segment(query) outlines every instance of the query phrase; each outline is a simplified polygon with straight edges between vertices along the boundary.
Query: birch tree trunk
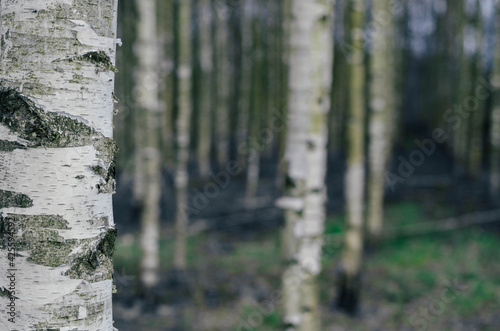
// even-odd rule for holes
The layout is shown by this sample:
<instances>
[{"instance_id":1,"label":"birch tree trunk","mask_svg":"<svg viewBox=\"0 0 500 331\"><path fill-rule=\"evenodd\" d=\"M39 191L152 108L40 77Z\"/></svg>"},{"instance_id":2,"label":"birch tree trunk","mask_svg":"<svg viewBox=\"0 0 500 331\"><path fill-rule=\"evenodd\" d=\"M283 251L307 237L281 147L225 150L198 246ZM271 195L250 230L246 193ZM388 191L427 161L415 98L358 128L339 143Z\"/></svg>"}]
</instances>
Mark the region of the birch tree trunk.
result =
<instances>
[{"instance_id":1,"label":"birch tree trunk","mask_svg":"<svg viewBox=\"0 0 500 331\"><path fill-rule=\"evenodd\" d=\"M229 9L227 4L221 5L223 8L217 7L221 4L216 0L211 0L213 8L215 13L214 18L214 31L216 39L216 51L215 55L217 59L215 70L216 74L217 96L218 99L216 117L217 125L213 128L216 129L217 153L217 159L220 169L225 169L226 165L229 160L229 119L230 73L230 58L228 42L229 40Z\"/></svg>"},{"instance_id":2,"label":"birch tree trunk","mask_svg":"<svg viewBox=\"0 0 500 331\"><path fill-rule=\"evenodd\" d=\"M211 168L210 159L211 137L211 119L213 115L211 112L211 99L216 97L210 94L210 78L212 74L213 67L212 60L212 47L210 37L210 26L212 18L209 0L198 0L199 24L199 37L200 51L199 58L201 70L200 99L199 121L198 148L198 165L201 178L208 178Z\"/></svg>"},{"instance_id":3,"label":"birch tree trunk","mask_svg":"<svg viewBox=\"0 0 500 331\"><path fill-rule=\"evenodd\" d=\"M144 118L144 135L140 150L143 160L142 159L144 173L142 177L144 181L144 198L141 210L141 223L140 244L142 253L141 262L141 282L146 289L152 289L159 281L159 234L160 230L159 213L159 207L161 192L161 163L159 149L159 126L160 121L159 110L158 89L159 79L157 75L158 67L158 53L156 33L156 0L137 0L138 16L138 24L137 55L139 64L137 74L137 99L138 109Z\"/></svg>"},{"instance_id":4,"label":"birch tree trunk","mask_svg":"<svg viewBox=\"0 0 500 331\"><path fill-rule=\"evenodd\" d=\"M495 204L499 204L500 190L500 4L497 4L496 25L496 44L494 56L493 73L491 83L494 89L493 100L493 106L491 120L490 140L491 144L490 167L490 193L491 201Z\"/></svg>"},{"instance_id":5,"label":"birch tree trunk","mask_svg":"<svg viewBox=\"0 0 500 331\"><path fill-rule=\"evenodd\" d=\"M469 138L467 151L469 159L468 163L470 174L476 177L480 176L482 172L483 146L483 127L486 112L484 102L479 102L477 109L472 112L469 125ZM467 38L466 43L475 45L470 47L473 52L469 63L471 75L469 79L469 86L468 95L475 95L475 91L476 87L475 83L477 75L481 73L480 68L481 51L483 35L482 23L479 1L475 0L473 1L469 0L474 6L470 13Z\"/></svg>"},{"instance_id":6,"label":"birch tree trunk","mask_svg":"<svg viewBox=\"0 0 500 331\"><path fill-rule=\"evenodd\" d=\"M278 37L279 41L279 53L280 71L279 78L280 104L276 114L283 118L287 118L289 110L287 104L289 95L288 90L289 65L290 61L289 53L289 48L291 13L291 0L280 1L279 4L277 19L279 20L279 32ZM276 174L275 187L281 189L284 185L285 174L286 170L283 163L285 152L286 154L287 136L286 123L283 123L283 127L279 129L279 133L277 134L278 148L278 160Z\"/></svg>"},{"instance_id":7,"label":"birch tree trunk","mask_svg":"<svg viewBox=\"0 0 500 331\"><path fill-rule=\"evenodd\" d=\"M364 182L364 167L365 99L364 94L365 82L363 29L364 25L364 13L365 9L364 0L351 0L349 12L350 18L350 37L352 48L349 65L349 103L347 127L348 144L347 149L347 171L345 180L346 208L346 219L345 242L339 274L338 307L347 311L352 312L357 309L359 292L359 277L362 257L363 237Z\"/></svg>"},{"instance_id":8,"label":"birch tree trunk","mask_svg":"<svg viewBox=\"0 0 500 331\"><path fill-rule=\"evenodd\" d=\"M334 48L334 64L332 69L333 75L331 98L331 109L328 120L329 134L328 145L330 152L338 152L344 149L344 120L346 112L347 96L347 83L346 85L347 71L346 54L342 45L346 45L345 34L345 0L336 0L335 5L334 30L334 42L340 46Z\"/></svg>"},{"instance_id":9,"label":"birch tree trunk","mask_svg":"<svg viewBox=\"0 0 500 331\"><path fill-rule=\"evenodd\" d=\"M463 99L472 92L474 93L474 83L477 72L478 46L476 37L478 32L477 29L478 5L477 0L464 0L464 12L463 49L463 53L461 61L461 89L460 102L463 103ZM477 150L471 151L476 142L473 131L476 114L481 111L475 111L473 114L467 113L462 124L459 128L458 152L458 156L464 167L470 174L477 172L475 161L478 156Z\"/></svg>"},{"instance_id":10,"label":"birch tree trunk","mask_svg":"<svg viewBox=\"0 0 500 331\"><path fill-rule=\"evenodd\" d=\"M307 1L293 0L291 9L289 92L288 100L289 110L289 119L285 157L286 173L285 195L278 203L285 211L285 227L282 234L282 244L285 269L282 276L283 296L283 320L286 330L320 330L320 323L318 313L318 301L317 276L321 269L321 240L323 231L325 192L324 180L326 167L326 144L327 138L326 119L329 108L329 94L331 83L332 40L331 31L331 17L333 13L332 1L327 0Z\"/></svg>"},{"instance_id":11,"label":"birch tree trunk","mask_svg":"<svg viewBox=\"0 0 500 331\"><path fill-rule=\"evenodd\" d=\"M229 160L237 160L238 144L239 143L238 136L238 129L239 115L241 107L241 91L242 69L242 54L241 56L242 44L241 17L242 8L243 4L238 2L233 3L229 2L228 4L230 12L228 26L230 41L229 55L230 59L230 78L229 83L230 89L229 94L229 126L228 130L229 134Z\"/></svg>"},{"instance_id":12,"label":"birch tree trunk","mask_svg":"<svg viewBox=\"0 0 500 331\"><path fill-rule=\"evenodd\" d=\"M383 22L373 34L372 43L372 52L370 65L371 69L370 96L369 104L371 112L370 116L369 129L370 142L369 150L368 208L367 223L371 238L376 238L381 234L383 222L383 212L385 173L392 146L392 122L394 114L394 82L393 31L391 1L387 0L374 0L372 10L374 18L381 13L385 14Z\"/></svg>"},{"instance_id":13,"label":"birch tree trunk","mask_svg":"<svg viewBox=\"0 0 500 331\"><path fill-rule=\"evenodd\" d=\"M190 37L191 33L190 20L191 0L178 0L178 41L179 53L177 67L177 76L179 87L179 113L176 121L177 135L177 150L175 182L176 197L177 207L176 212L175 227L176 239L174 257L174 267L180 270L186 269L186 242L187 236L188 212L181 210L181 206L187 206L188 172L187 168L189 159L190 133L191 99L191 41Z\"/></svg>"},{"instance_id":14,"label":"birch tree trunk","mask_svg":"<svg viewBox=\"0 0 500 331\"><path fill-rule=\"evenodd\" d=\"M253 67L253 59L252 55L253 51L253 41L252 22L254 6L255 6L252 0L241 2L241 47L242 75L245 79L242 80L241 85L240 104L239 102L240 109L238 117L238 153L237 162L245 169L247 169L248 153L246 149L250 138L250 125L252 101L251 102L252 82L251 78Z\"/></svg>"},{"instance_id":15,"label":"birch tree trunk","mask_svg":"<svg viewBox=\"0 0 500 331\"><path fill-rule=\"evenodd\" d=\"M169 1L157 0L156 18L157 26L157 31L158 63L161 73L158 77L159 81L158 87L159 89L159 107L161 126L160 133L161 141L160 145L161 163L166 171L170 174L174 168L175 152L175 138L174 131L175 121L173 121L175 104L174 95L175 76L174 73L174 24L173 20L174 16L172 15L174 6L173 1Z\"/></svg>"},{"instance_id":16,"label":"birch tree trunk","mask_svg":"<svg viewBox=\"0 0 500 331\"><path fill-rule=\"evenodd\" d=\"M467 66L467 58L464 45L465 45L466 23L465 11L464 9L466 0L458 0L456 4L459 19L458 32L459 43L458 48L458 61L460 69L459 68L458 80L459 80L455 95L455 102L459 104L463 102L463 95L467 93L467 81L469 80ZM466 158L467 124L466 126L467 120L465 117L459 128L453 131L453 153L454 155L453 172L456 176L462 173L466 167Z\"/></svg>"},{"instance_id":17,"label":"birch tree trunk","mask_svg":"<svg viewBox=\"0 0 500 331\"><path fill-rule=\"evenodd\" d=\"M249 127L249 135L246 186L246 197L251 198L255 196L258 188L260 173L261 148L259 138L259 132L261 128L262 118L265 116L263 98L264 91L262 81L262 76L264 76L263 55L262 38L263 36L260 7L264 4L256 0L250 1L251 5L250 29L252 37L252 64L250 78L250 102L249 119L248 123Z\"/></svg>"},{"instance_id":18,"label":"birch tree trunk","mask_svg":"<svg viewBox=\"0 0 500 331\"><path fill-rule=\"evenodd\" d=\"M116 234L112 211L112 194L114 190L114 159L117 148L112 139L113 96L117 1L100 2L56 0L52 1L29 0L21 1L2 0L0 4L0 171L2 178L0 185L0 229L2 240L0 251L1 288L0 329L35 330L112 330L112 256Z\"/></svg>"}]
</instances>

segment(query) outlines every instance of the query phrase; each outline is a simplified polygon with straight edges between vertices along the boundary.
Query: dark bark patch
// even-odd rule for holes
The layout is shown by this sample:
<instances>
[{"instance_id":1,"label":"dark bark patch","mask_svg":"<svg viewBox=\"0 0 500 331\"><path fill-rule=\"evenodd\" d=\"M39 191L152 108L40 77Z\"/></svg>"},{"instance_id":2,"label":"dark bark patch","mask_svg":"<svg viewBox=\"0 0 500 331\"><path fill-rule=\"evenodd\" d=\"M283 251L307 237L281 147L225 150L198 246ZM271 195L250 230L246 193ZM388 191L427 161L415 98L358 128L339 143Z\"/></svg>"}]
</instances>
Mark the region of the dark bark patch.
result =
<instances>
[{"instance_id":1,"label":"dark bark patch","mask_svg":"<svg viewBox=\"0 0 500 331\"><path fill-rule=\"evenodd\" d=\"M26 146L23 145L17 142L12 141L0 140L0 151L9 152L10 152L16 149L26 149Z\"/></svg>"},{"instance_id":2,"label":"dark bark patch","mask_svg":"<svg viewBox=\"0 0 500 331\"><path fill-rule=\"evenodd\" d=\"M10 191L0 190L0 208L18 207L23 208L33 207L33 202L27 195L14 192Z\"/></svg>"},{"instance_id":3,"label":"dark bark patch","mask_svg":"<svg viewBox=\"0 0 500 331\"><path fill-rule=\"evenodd\" d=\"M19 299L19 298L12 295L11 291L9 291L6 287L0 286L0 298L12 299L11 298Z\"/></svg>"},{"instance_id":4,"label":"dark bark patch","mask_svg":"<svg viewBox=\"0 0 500 331\"><path fill-rule=\"evenodd\" d=\"M118 71L113 65L109 56L103 51L92 51L94 52L89 52L82 55L77 58L79 60L87 61L94 64L98 67L107 70L115 72L119 72Z\"/></svg>"},{"instance_id":5,"label":"dark bark patch","mask_svg":"<svg viewBox=\"0 0 500 331\"><path fill-rule=\"evenodd\" d=\"M99 158L103 159L103 166L99 166L98 173L103 178L103 182L99 184L99 192L104 193L112 193L114 189L115 167L115 161L118 150L116 144L112 139L105 137L94 129L81 122L74 119L51 112L46 112L36 106L34 102L25 96L13 89L0 89L0 123L6 126L13 132L17 133L23 140L27 141L27 147L32 148L43 147L47 148L76 147L93 145L99 153ZM5 148L12 148L17 146L7 144ZM0 141L0 151L3 144ZM93 167L92 171L98 170Z\"/></svg>"},{"instance_id":6,"label":"dark bark patch","mask_svg":"<svg viewBox=\"0 0 500 331\"><path fill-rule=\"evenodd\" d=\"M71 278L78 279L84 279L91 282L100 281L106 279L111 279L113 271L112 266L112 259L115 247L115 241L117 234L117 230L114 228L110 228L106 233L101 234L97 243L91 243L84 253L78 256L72 260L70 269L65 274Z\"/></svg>"},{"instance_id":7,"label":"dark bark patch","mask_svg":"<svg viewBox=\"0 0 500 331\"><path fill-rule=\"evenodd\" d=\"M87 239L66 239L60 235L58 230L69 229L68 222L58 215L38 215L34 216L26 215L9 214L5 217L0 216L0 238L1 248L5 249L7 245L6 233L15 236L16 250L29 252L28 261L40 265L51 267L57 267L63 265L70 266L65 274L74 279L84 279L90 282L95 282L113 278L112 260L117 232L116 228L110 228L105 232L96 237ZM110 224L106 217L88 223ZM78 247L78 253L70 254Z\"/></svg>"},{"instance_id":8,"label":"dark bark patch","mask_svg":"<svg viewBox=\"0 0 500 331\"><path fill-rule=\"evenodd\" d=\"M30 143L29 147L71 147L84 146L92 143L92 136L96 134L94 130L86 125L76 120L50 112L45 112L34 104L35 103L15 90L11 89L0 89L0 123L8 127L12 131L18 134L20 138L24 139Z\"/></svg>"}]
</instances>

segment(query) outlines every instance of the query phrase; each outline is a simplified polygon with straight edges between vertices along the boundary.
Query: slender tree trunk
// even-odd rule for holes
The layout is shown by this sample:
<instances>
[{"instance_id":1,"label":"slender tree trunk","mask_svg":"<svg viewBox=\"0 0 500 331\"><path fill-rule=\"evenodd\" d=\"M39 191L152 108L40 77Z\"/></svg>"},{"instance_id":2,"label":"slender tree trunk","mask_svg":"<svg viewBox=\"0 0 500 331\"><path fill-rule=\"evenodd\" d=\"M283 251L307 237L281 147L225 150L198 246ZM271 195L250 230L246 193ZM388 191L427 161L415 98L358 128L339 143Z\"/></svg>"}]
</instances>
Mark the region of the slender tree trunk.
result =
<instances>
[{"instance_id":1,"label":"slender tree trunk","mask_svg":"<svg viewBox=\"0 0 500 331\"><path fill-rule=\"evenodd\" d=\"M216 19L211 16L210 4L209 0L199 0L198 5L199 31L198 29L200 45L199 62L200 60L201 75L199 113L198 155L198 167L201 178L208 178L211 169L210 156L212 123L211 108L211 99L216 97L210 93L210 78L213 70L212 55L213 50L210 38L210 28L211 20Z\"/></svg>"},{"instance_id":2,"label":"slender tree trunk","mask_svg":"<svg viewBox=\"0 0 500 331\"><path fill-rule=\"evenodd\" d=\"M138 210L142 210L146 191L144 173L145 175L144 154L145 150L142 148L145 143L145 129L146 123L145 114L138 109L137 100L133 100L136 103L133 111L134 126L133 130L134 142L134 152L133 159L134 157L133 190L133 199L135 206ZM141 89L139 86L135 86L134 89L136 93ZM136 94L135 99L140 98Z\"/></svg>"},{"instance_id":3,"label":"slender tree trunk","mask_svg":"<svg viewBox=\"0 0 500 331\"><path fill-rule=\"evenodd\" d=\"M196 163L197 159L200 126L201 122L199 121L200 117L202 78L202 72L200 58L200 25L199 18L200 0L192 0L190 14L191 14L190 21L191 39L189 40L191 47L191 66L192 70L191 77L191 112L189 128L190 127L189 133L190 135L190 150L189 148L190 157L189 164Z\"/></svg>"},{"instance_id":4,"label":"slender tree trunk","mask_svg":"<svg viewBox=\"0 0 500 331\"><path fill-rule=\"evenodd\" d=\"M270 35L272 34L269 22L270 21L271 9L270 1L261 0L258 2L259 12L260 29L262 32L260 38L260 58L262 70L259 77L260 78L261 102L262 106L261 113L261 131L259 134L259 144L263 154L268 160L272 153L272 142L275 134L270 129L272 117L272 112L270 106L270 91L271 85L270 80L272 76L271 72L275 69L271 67L269 62L270 58L270 47L269 43L271 39Z\"/></svg>"},{"instance_id":5,"label":"slender tree trunk","mask_svg":"<svg viewBox=\"0 0 500 331\"><path fill-rule=\"evenodd\" d=\"M135 130L136 124L134 120L134 111L136 108L134 98L135 79L131 79L134 75L136 60L134 52L134 46L136 39L136 24L137 18L135 1L121 1L119 4L118 34L122 37L123 44L117 53L117 66L120 70L116 77L121 83L116 85L115 94L120 101L115 105L117 115L114 119L115 142L121 147L121 151L117 157L117 164L120 164L121 171L133 174L135 143L134 134L130 134Z\"/></svg>"},{"instance_id":6,"label":"slender tree trunk","mask_svg":"<svg viewBox=\"0 0 500 331\"><path fill-rule=\"evenodd\" d=\"M161 191L161 168L159 148L159 110L158 89L159 79L157 75L158 67L158 52L156 32L156 0L137 0L138 14L138 32L137 49L141 51L137 55L139 62L137 74L137 100L138 108L145 120L143 144L140 149L144 158L143 162L144 172L143 177L145 188L141 212L141 223L140 244L142 253L141 262L141 283L146 289L150 289L157 285L159 278L159 234L160 230L159 217L159 207Z\"/></svg>"},{"instance_id":7,"label":"slender tree trunk","mask_svg":"<svg viewBox=\"0 0 500 331\"><path fill-rule=\"evenodd\" d=\"M133 78L135 82L134 91L134 105L133 112L134 124L133 133L135 145L134 154L134 172L133 191L134 201L138 210L143 213L144 204L147 192L147 182L145 177L146 173L145 155L146 149L143 147L146 145L147 135L146 129L147 125L147 119L146 112L141 107L141 99L144 99L144 94L148 95L148 87L150 83L148 80L148 74L147 69L144 69L144 64L140 62L143 61L140 47L134 47L133 51L137 62ZM137 12L136 31L137 34L136 45L141 45L146 42L141 39L141 30L145 29L140 25L145 23L141 22L141 14L140 1L134 1ZM147 32L142 33L147 34Z\"/></svg>"},{"instance_id":8,"label":"slender tree trunk","mask_svg":"<svg viewBox=\"0 0 500 331\"><path fill-rule=\"evenodd\" d=\"M238 162L243 168L247 168L248 154L248 146L250 138L250 124L252 101L251 102L252 81L251 77L253 69L253 59L252 55L253 49L253 38L252 23L254 7L255 6L252 0L249 0L242 3L241 24L241 34L242 46L241 50L242 62L242 76L243 78L241 84L240 110L238 118Z\"/></svg>"},{"instance_id":9,"label":"slender tree trunk","mask_svg":"<svg viewBox=\"0 0 500 331\"><path fill-rule=\"evenodd\" d=\"M469 158L468 162L470 174L477 178L481 175L482 171L483 147L483 127L485 115L485 102L478 102L477 108L471 114L469 126L469 140L468 144L469 148L467 150ZM477 77L481 72L480 68L482 43L483 39L483 32L481 27L482 17L480 10L479 1L471 1L475 3L474 15L470 17L469 27L470 31L470 38L474 38L475 48L469 64L471 75L469 79L469 88L467 96L474 96L475 93Z\"/></svg>"},{"instance_id":10,"label":"slender tree trunk","mask_svg":"<svg viewBox=\"0 0 500 331\"><path fill-rule=\"evenodd\" d=\"M214 68L217 73L217 93L218 102L216 116L217 124L214 128L217 132L217 160L220 168L224 170L229 159L229 119L230 73L230 66L231 60L229 49L229 34L228 11L227 4L221 5L225 8L218 7L217 0L212 0L216 15L215 22L217 66Z\"/></svg>"},{"instance_id":11,"label":"slender tree trunk","mask_svg":"<svg viewBox=\"0 0 500 331\"><path fill-rule=\"evenodd\" d=\"M230 59L230 77L229 116L229 126L228 130L229 134L229 160L237 160L238 144L238 127L240 108L241 88L242 58L241 54L242 44L241 17L242 7L242 3L236 2L228 5L230 12L228 26L230 41L229 53Z\"/></svg>"},{"instance_id":12,"label":"slender tree trunk","mask_svg":"<svg viewBox=\"0 0 500 331\"><path fill-rule=\"evenodd\" d=\"M340 49L336 46L334 53L334 62L333 75L334 75L332 87L331 100L332 107L328 121L330 130L329 131L329 151L336 152L343 150L343 141L344 119L346 111L346 98L347 94L346 79L347 64L344 55Z\"/></svg>"},{"instance_id":13,"label":"slender tree trunk","mask_svg":"<svg viewBox=\"0 0 500 331\"><path fill-rule=\"evenodd\" d=\"M333 10L331 2L319 0L306 2L299 0L293 0L291 9L289 97L289 123L285 156L286 172L285 196L278 203L285 211L285 227L282 233L282 245L285 268L282 278L283 294L283 320L286 330L321 330L318 312L318 291L316 278L321 269L321 251L324 216L325 187L324 182L326 163L326 144L327 138L326 119L329 108L329 94L331 83L331 66L332 54L331 17Z\"/></svg>"},{"instance_id":14,"label":"slender tree trunk","mask_svg":"<svg viewBox=\"0 0 500 331\"><path fill-rule=\"evenodd\" d=\"M494 56L493 73L491 83L494 89L493 100L493 107L491 117L491 121L490 140L491 144L490 167L490 196L493 204L498 205L500 196L500 4L497 4L496 25L496 39Z\"/></svg>"},{"instance_id":15,"label":"slender tree trunk","mask_svg":"<svg viewBox=\"0 0 500 331\"><path fill-rule=\"evenodd\" d=\"M348 87L346 83L348 75L348 64L347 60L348 56L345 46L348 42L346 34L346 18L347 0L335 0L335 6L334 29L334 40L336 44L334 52L333 79L331 97L331 109L328 120L329 126L329 140L328 144L330 152L339 152L345 150L345 121L347 110L347 105Z\"/></svg>"},{"instance_id":16,"label":"slender tree trunk","mask_svg":"<svg viewBox=\"0 0 500 331\"><path fill-rule=\"evenodd\" d=\"M369 126L370 143L369 148L369 160L368 203L367 225L371 237L376 238L381 234L383 223L383 210L385 175L388 159L392 148L392 123L394 112L394 82L393 33L392 15L389 0L374 0L372 7L373 18L385 12L385 19L377 31L372 36L372 52L370 65L371 69L370 96L369 104L371 112Z\"/></svg>"},{"instance_id":17,"label":"slender tree trunk","mask_svg":"<svg viewBox=\"0 0 500 331\"><path fill-rule=\"evenodd\" d=\"M189 176L187 167L189 159L190 124L191 106L191 57L190 20L191 0L178 0L178 37L179 56L177 66L177 78L179 86L179 109L178 116L176 120L177 133L177 151L175 183L177 208L176 213L175 225L176 231L176 239L174 257L174 267L180 270L186 269L186 246L188 218L188 213L182 209L182 206L187 206L187 193Z\"/></svg>"},{"instance_id":18,"label":"slender tree trunk","mask_svg":"<svg viewBox=\"0 0 500 331\"><path fill-rule=\"evenodd\" d=\"M290 26L291 0L279 1L278 15L279 25L278 44L279 50L278 59L280 71L279 74L279 105L276 114L278 116L282 119L287 118L288 112L287 101L288 103L288 82L289 54L289 38ZM287 131L286 129L287 123L281 123L281 126L277 126L278 163L277 164L275 186L280 189L284 186L284 174L286 170L283 163L286 146Z\"/></svg>"},{"instance_id":19,"label":"slender tree trunk","mask_svg":"<svg viewBox=\"0 0 500 331\"><path fill-rule=\"evenodd\" d=\"M210 109L211 122L210 129L211 142L210 151L211 159L215 161L219 161L219 137L217 129L218 120L219 102L220 101L219 94L220 92L218 84L220 78L219 73L220 64L219 59L220 52L218 42L218 25L219 17L217 11L216 0L210 0L210 10L211 18L210 31L210 42L212 46L212 64L213 68L210 80L210 92L211 96Z\"/></svg>"},{"instance_id":20,"label":"slender tree trunk","mask_svg":"<svg viewBox=\"0 0 500 331\"><path fill-rule=\"evenodd\" d=\"M263 109L263 97L264 91L262 83L262 76L264 76L263 57L262 39L263 35L260 11L259 9L262 4L255 0L250 3L252 3L251 29L252 33L252 68L250 78L251 85L250 100L249 133L249 139L247 149L248 162L246 185L246 197L250 198L255 196L258 186L260 174L260 164L262 148L259 138L259 134L263 117L266 115Z\"/></svg>"},{"instance_id":21,"label":"slender tree trunk","mask_svg":"<svg viewBox=\"0 0 500 331\"><path fill-rule=\"evenodd\" d=\"M346 203L346 219L345 244L340 269L337 307L350 312L356 311L358 305L360 284L359 280L362 257L363 239L364 179L364 164L365 104L364 100L365 76L363 42L364 12L365 8L363 0L351 0L350 7L350 37L352 46L349 63L349 103L347 129L348 144L347 153L347 171L345 181Z\"/></svg>"},{"instance_id":22,"label":"slender tree trunk","mask_svg":"<svg viewBox=\"0 0 500 331\"><path fill-rule=\"evenodd\" d=\"M173 13L174 6L172 1L156 0L157 6L156 20L157 24L157 38L159 50L158 51L159 56L158 63L161 75L159 77L159 90L160 132L160 142L161 160L162 168L170 172L174 167L175 154L174 115L174 106L173 108L175 78L174 71L174 25L172 11Z\"/></svg>"},{"instance_id":23,"label":"slender tree trunk","mask_svg":"<svg viewBox=\"0 0 500 331\"><path fill-rule=\"evenodd\" d=\"M466 26L464 10L466 0L458 0L455 5L457 8L459 25L458 23L458 56L459 70L457 87L455 91L455 102L460 105L463 101L463 96L466 90L466 83L468 79L466 62L467 60L464 45L465 32L466 32L465 26ZM466 167L465 154L466 154L465 147L465 143L467 139L466 130L466 124L467 120L463 118L461 124L457 129L453 131L452 142L453 140L453 153L454 155L453 172L456 177L463 172Z\"/></svg>"},{"instance_id":24,"label":"slender tree trunk","mask_svg":"<svg viewBox=\"0 0 500 331\"><path fill-rule=\"evenodd\" d=\"M117 1L100 2L72 1L0 1L0 173L2 177L0 184L0 228L2 243L0 251L2 316L0 320L0 330L33 330L60 329L113 330L112 307L112 257L116 235L112 210L116 145L112 139L113 96Z\"/></svg>"},{"instance_id":25,"label":"slender tree trunk","mask_svg":"<svg viewBox=\"0 0 500 331\"><path fill-rule=\"evenodd\" d=\"M465 99L475 88L474 83L477 72L478 47L476 37L478 32L476 27L478 14L478 9L477 0L466 0L464 3L464 19L463 42L463 53L461 61L461 93L459 97L459 103L463 104ZM466 113L458 130L460 136L457 147L459 160L462 164L464 168L470 174L476 173L475 166L476 168L475 160L477 157L477 151L472 149L476 142L473 131L475 119L475 113L481 112L477 109L474 113Z\"/></svg>"}]
</instances>

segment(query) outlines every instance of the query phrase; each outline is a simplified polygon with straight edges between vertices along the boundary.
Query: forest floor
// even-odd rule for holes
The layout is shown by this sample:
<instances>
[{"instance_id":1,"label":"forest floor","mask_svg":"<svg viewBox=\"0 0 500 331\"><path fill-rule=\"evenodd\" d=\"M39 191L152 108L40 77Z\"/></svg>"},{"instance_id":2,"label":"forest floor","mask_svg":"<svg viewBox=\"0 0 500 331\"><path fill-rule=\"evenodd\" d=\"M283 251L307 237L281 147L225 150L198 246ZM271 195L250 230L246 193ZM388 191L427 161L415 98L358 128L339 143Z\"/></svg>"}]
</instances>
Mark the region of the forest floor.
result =
<instances>
[{"instance_id":1,"label":"forest floor","mask_svg":"<svg viewBox=\"0 0 500 331\"><path fill-rule=\"evenodd\" d=\"M362 304L358 316L351 317L333 309L335 294L335 271L339 260L340 246L325 247L320 285L321 315L323 330L497 330L500 323L500 267L499 234L488 227L483 226L441 234L385 241L375 250L366 253L362 282ZM166 233L161 243L162 281L157 293L159 297L155 305L148 305L138 292L139 261L140 255L137 237L130 234L118 238L115 257L117 293L114 298L115 325L120 330L280 330L278 313L280 275L278 229L268 229L248 238L237 238L222 232L196 234L189 239L188 270L183 276L185 281L179 282L171 271L173 239ZM387 224L416 223L449 216L451 208L425 208L421 202L406 201L387 205ZM342 233L343 215L339 214L328 218L325 231L328 235Z\"/></svg>"},{"instance_id":2,"label":"forest floor","mask_svg":"<svg viewBox=\"0 0 500 331\"><path fill-rule=\"evenodd\" d=\"M162 282L155 291L156 299L153 303L139 287L140 250L138 236L138 215L131 207L131 176L118 176L118 191L114 199L115 215L119 232L115 256L115 282L118 289L113 301L115 325L120 331L173 330L280 330L280 259L279 234L282 212L274 206L274 200L281 195L274 182L274 166L262 168L262 179L255 199L245 199L244 177L232 178L219 194L190 218L194 231L188 240L188 269L183 273L172 272L174 238L172 221L176 203L168 176L164 176L162 203L162 228L160 248ZM500 305L500 232L497 223L448 232L383 240L376 248L365 251L360 312L356 317L334 310L336 269L340 258L341 246L338 241L325 242L322 261L323 271L319 277L322 329L326 331L343 330L468 330L498 330ZM387 188L385 226L390 227L431 222L487 209L485 180L471 180L459 176L445 152L437 149L414 173L391 189ZM329 216L325 225L325 234L341 239L343 231L343 180L345 158L338 154L330 155L327 179L328 195L327 208ZM400 156L407 159L415 144L410 141L396 148L389 168L392 173L398 173ZM203 187L205 182L192 182L190 202Z\"/></svg>"}]
</instances>

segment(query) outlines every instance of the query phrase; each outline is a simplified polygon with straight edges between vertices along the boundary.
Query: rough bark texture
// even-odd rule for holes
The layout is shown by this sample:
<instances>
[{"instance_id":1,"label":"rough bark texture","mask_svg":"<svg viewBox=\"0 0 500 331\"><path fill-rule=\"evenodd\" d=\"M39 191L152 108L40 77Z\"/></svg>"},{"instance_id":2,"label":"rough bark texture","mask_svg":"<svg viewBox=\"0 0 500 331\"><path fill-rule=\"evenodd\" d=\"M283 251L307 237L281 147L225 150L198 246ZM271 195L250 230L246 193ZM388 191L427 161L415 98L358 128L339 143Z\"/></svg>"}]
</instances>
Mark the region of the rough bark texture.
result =
<instances>
[{"instance_id":1,"label":"rough bark texture","mask_svg":"<svg viewBox=\"0 0 500 331\"><path fill-rule=\"evenodd\" d=\"M161 173L159 143L159 127L160 119L159 112L158 87L159 79L157 75L158 59L158 53L156 33L156 0L137 0L138 14L138 34L137 45L139 64L137 72L137 102L138 108L144 118L143 140L139 151L142 158L144 175L142 175L143 185L146 189L143 193L144 200L141 204L141 222L140 245L142 253L141 262L141 284L149 289L155 286L159 279L159 234L160 230L159 211L159 206L161 191Z\"/></svg>"},{"instance_id":2,"label":"rough bark texture","mask_svg":"<svg viewBox=\"0 0 500 331\"><path fill-rule=\"evenodd\" d=\"M392 145L392 125L394 110L394 62L392 42L393 38L393 29L391 9L391 0L374 0L372 10L374 18L384 12L385 18L382 25L372 34L372 52L370 66L371 70L370 97L369 103L371 114L370 113L369 134L370 138L369 153L368 209L367 222L369 232L372 237L378 237L382 231L383 219L383 210L385 175L386 168Z\"/></svg>"},{"instance_id":3,"label":"rough bark texture","mask_svg":"<svg viewBox=\"0 0 500 331\"><path fill-rule=\"evenodd\" d=\"M357 306L359 285L358 280L361 265L363 240L364 178L364 168L365 100L364 96L365 80L363 37L364 16L365 6L363 0L352 0L350 4L350 36L352 48L349 65L349 104L347 126L348 145L347 150L347 172L345 181L346 201L346 219L345 244L341 264L339 281L338 300L337 304L340 308L351 312L355 310Z\"/></svg>"},{"instance_id":4,"label":"rough bark texture","mask_svg":"<svg viewBox=\"0 0 500 331\"><path fill-rule=\"evenodd\" d=\"M287 330L320 330L318 311L318 295L316 278L321 269L321 240L323 231L325 191L324 180L326 164L326 144L327 138L326 119L329 108L331 79L332 42L331 29L332 2L328 0L311 1L307 2L296 0L292 2L290 28L290 51L289 92L289 118L285 159L286 164L285 195L278 204L285 209L285 227L282 234L282 244L285 267L283 275L283 321Z\"/></svg>"},{"instance_id":5,"label":"rough bark texture","mask_svg":"<svg viewBox=\"0 0 500 331\"><path fill-rule=\"evenodd\" d=\"M39 1L33 0L18 1L4 0L0 2L0 138L2 147L0 151L0 197L1 271L0 286L10 290L11 297L1 296L0 329L37 330L41 329L62 330L112 330L112 257L116 232L113 219L111 199L114 188L114 160L117 149L112 139L113 96L117 1L91 2L80 0ZM8 315L12 310L6 305L15 301L14 315ZM15 243L16 253L7 250ZM7 319L14 318L15 324Z\"/></svg>"},{"instance_id":6,"label":"rough bark texture","mask_svg":"<svg viewBox=\"0 0 500 331\"><path fill-rule=\"evenodd\" d=\"M187 169L189 158L190 135L191 97L191 57L190 20L191 0L178 0L178 18L179 30L178 40L179 54L176 72L179 86L179 113L176 121L177 135L177 153L176 164L175 185L177 206L176 215L176 240L174 256L174 266L179 269L185 269L186 265L186 243L188 219L188 214L181 206L187 206L188 173Z\"/></svg>"}]
</instances>

